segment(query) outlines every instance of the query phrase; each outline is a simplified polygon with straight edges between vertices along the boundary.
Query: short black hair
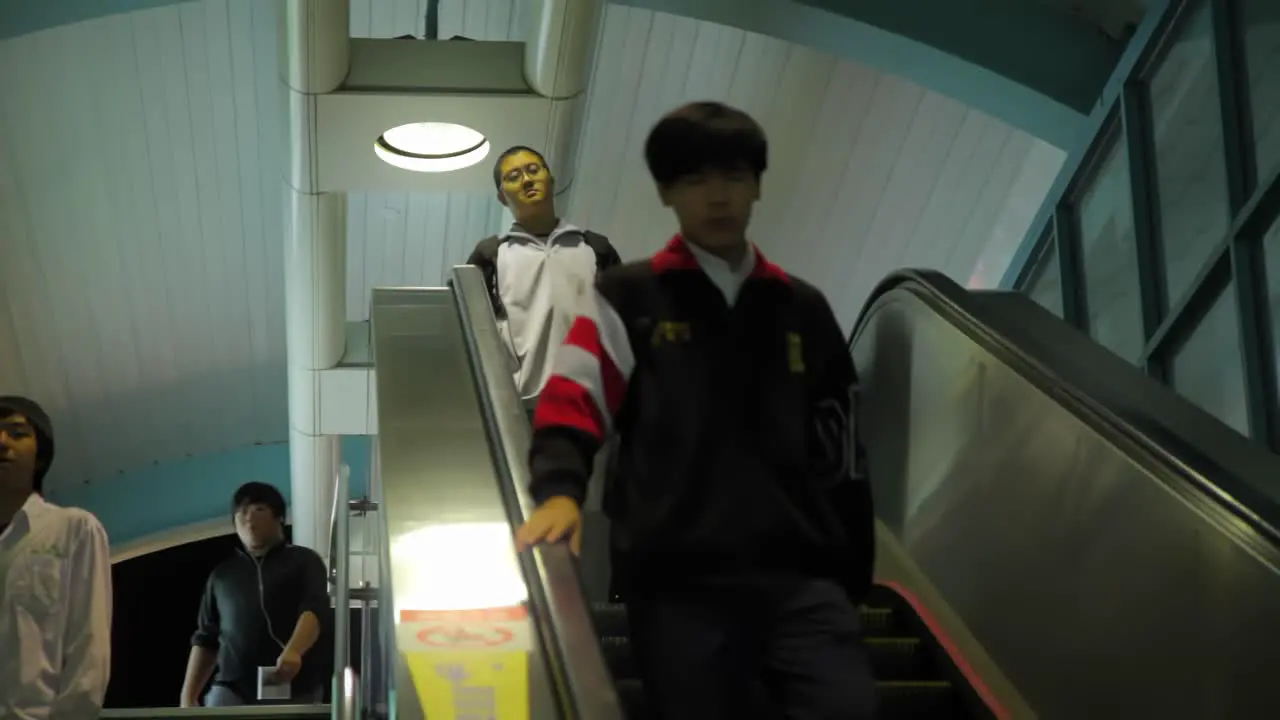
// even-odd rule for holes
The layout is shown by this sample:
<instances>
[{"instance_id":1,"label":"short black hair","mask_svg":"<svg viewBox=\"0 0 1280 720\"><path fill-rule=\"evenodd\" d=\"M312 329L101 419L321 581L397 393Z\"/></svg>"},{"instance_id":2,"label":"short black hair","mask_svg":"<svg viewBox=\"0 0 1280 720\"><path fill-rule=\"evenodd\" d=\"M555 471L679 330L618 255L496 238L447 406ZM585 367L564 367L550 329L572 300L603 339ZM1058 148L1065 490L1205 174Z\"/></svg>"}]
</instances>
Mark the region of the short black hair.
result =
<instances>
[{"instance_id":1,"label":"short black hair","mask_svg":"<svg viewBox=\"0 0 1280 720\"><path fill-rule=\"evenodd\" d=\"M47 413L39 404L29 398L18 396L0 397L0 420L15 416L22 416L32 428L36 439L36 462L32 485L36 493L43 494L43 483L54 458L54 443L52 422Z\"/></svg>"},{"instance_id":2,"label":"short black hair","mask_svg":"<svg viewBox=\"0 0 1280 720\"><path fill-rule=\"evenodd\" d=\"M275 518L284 521L286 513L285 501L280 491L272 485L263 482L251 481L240 486L234 493L231 504L231 511L233 516L237 510L245 505L262 504L269 508Z\"/></svg>"},{"instance_id":3,"label":"short black hair","mask_svg":"<svg viewBox=\"0 0 1280 720\"><path fill-rule=\"evenodd\" d=\"M743 111L719 102L701 101L681 106L662 117L649 133L644 147L645 161L654 180L659 186L668 186L684 176L710 169L746 168L753 172L758 180L767 168L768 146L763 129L752 117Z\"/></svg>"},{"instance_id":4,"label":"short black hair","mask_svg":"<svg viewBox=\"0 0 1280 720\"><path fill-rule=\"evenodd\" d=\"M505 159L519 152L528 152L537 156L544 167L550 170L549 165L544 155L539 151L530 147L522 145L516 145L509 148L499 155L496 160L493 167L493 177L496 189L501 189L501 165Z\"/></svg>"}]
</instances>

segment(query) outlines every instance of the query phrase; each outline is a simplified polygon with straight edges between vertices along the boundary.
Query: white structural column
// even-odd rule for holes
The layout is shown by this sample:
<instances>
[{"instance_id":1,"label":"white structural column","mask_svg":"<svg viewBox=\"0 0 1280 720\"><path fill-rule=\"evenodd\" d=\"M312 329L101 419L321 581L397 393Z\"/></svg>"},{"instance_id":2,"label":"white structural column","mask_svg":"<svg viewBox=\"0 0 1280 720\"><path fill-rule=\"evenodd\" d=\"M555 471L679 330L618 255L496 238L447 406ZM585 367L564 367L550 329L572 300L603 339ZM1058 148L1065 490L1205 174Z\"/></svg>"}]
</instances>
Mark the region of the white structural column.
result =
<instances>
[{"instance_id":1,"label":"white structural column","mask_svg":"<svg viewBox=\"0 0 1280 720\"><path fill-rule=\"evenodd\" d=\"M606 3L602 0L517 0L516 7L524 32L525 46L517 57L509 54L510 43L407 42L389 39L360 39L350 69L350 83L372 89L331 93L319 101L322 120L313 151L325 154L326 189L377 189L416 192L463 191L494 195L491 167L496 155L473 167L449 173L412 173L376 160L369 146L378 133L402 123L431 120L463 123L486 134L495 154L514 144L529 145L543 151L557 179L556 200L560 213L571 211L570 188L574 185L588 82ZM321 371L319 402L304 393L316 386L300 375L294 401L310 403L305 409L293 409L294 424L305 418L309 434L369 435L377 432L373 374L370 368L343 366ZM302 444L294 437L294 488L301 473L314 474L307 463L332 463L333 453L298 457ZM292 111L295 139L308 137L300 124L314 106L297 107L297 94ZM458 62L488 70L462 73L475 87L457 83ZM512 61L519 62L523 85L517 93L510 82ZM505 231L514 219L505 208L499 215L499 231ZM437 45L453 45L451 53L443 55L432 51ZM330 81L339 74L337 66L326 69ZM453 87L456 92L432 92L432 88ZM300 146L298 157L310 158ZM313 86L321 90L328 85L318 82ZM296 174L308 166L293 167ZM328 367L322 362L307 367Z\"/></svg>"},{"instance_id":2,"label":"white structural column","mask_svg":"<svg viewBox=\"0 0 1280 720\"><path fill-rule=\"evenodd\" d=\"M576 175L581 138L587 107L585 100L604 13L604 0L534 0L528 9L532 11L527 29L524 62L524 76L531 89L551 101L550 116L544 150L556 179L555 195L561 214L569 210L570 192Z\"/></svg>"},{"instance_id":3,"label":"white structural column","mask_svg":"<svg viewBox=\"0 0 1280 720\"><path fill-rule=\"evenodd\" d=\"M285 210L285 266L291 470L291 511L294 542L327 555L334 482L340 459L340 437L321 433L319 417L320 371L335 367L344 352L346 220L346 194L319 192L315 130L317 96L337 89L348 73L350 53L349 2L342 0L283 0L280 28L282 82L287 98L288 145L283 187Z\"/></svg>"}]
</instances>

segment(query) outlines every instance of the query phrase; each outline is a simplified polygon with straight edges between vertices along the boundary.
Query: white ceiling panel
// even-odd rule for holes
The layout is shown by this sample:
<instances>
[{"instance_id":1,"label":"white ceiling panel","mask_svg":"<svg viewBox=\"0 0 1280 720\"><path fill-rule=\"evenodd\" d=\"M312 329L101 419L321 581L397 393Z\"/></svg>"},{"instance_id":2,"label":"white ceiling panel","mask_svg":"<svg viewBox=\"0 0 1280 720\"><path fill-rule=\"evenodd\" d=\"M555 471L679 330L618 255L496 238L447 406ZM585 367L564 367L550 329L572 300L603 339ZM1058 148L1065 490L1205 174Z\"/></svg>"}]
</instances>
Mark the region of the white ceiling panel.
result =
<instances>
[{"instance_id":1,"label":"white ceiling panel","mask_svg":"<svg viewBox=\"0 0 1280 720\"><path fill-rule=\"evenodd\" d=\"M50 407L59 423L60 458L50 483L84 482L167 460L286 437L279 99L275 7L259 0L200 0L60 27L0 42L0 323L0 390L32 394ZM998 278L1063 160L1061 152L969 108L910 83L767 37L644 10L612 5L606 12L578 175L568 218L610 235L626 258L650 254L675 228L660 206L640 156L644 136L661 113L691 99L716 98L741 106L759 118L770 135L772 157L752 235L773 259L826 290L847 326L876 281L899 265L938 267L963 282L988 286ZM479 239L498 230L501 212L491 194L362 193L348 198L348 319L366 319L369 291L376 285L438 285ZM513 0L443 0L439 33L483 40L519 38L521 22ZM353 0L352 33L365 38L423 33L426 0Z\"/></svg>"},{"instance_id":2,"label":"white ceiling panel","mask_svg":"<svg viewBox=\"0 0 1280 720\"><path fill-rule=\"evenodd\" d=\"M844 325L850 326L875 283L897 267L934 267L973 287L995 285L1062 165L1065 153L1003 123L914 84L792 44L714 24L623 6L608 8L601 43L609 49L597 61L571 219L611 236L625 258L651 254L675 229L673 217L660 204L642 161L645 134L665 111L691 100L716 99L744 108L761 122L770 138L770 163L751 233L764 252L791 271L815 283L828 294Z\"/></svg>"},{"instance_id":3,"label":"white ceiling panel","mask_svg":"<svg viewBox=\"0 0 1280 720\"><path fill-rule=\"evenodd\" d=\"M88 21L0 42L0 236L4 247L0 286L7 316L0 343L18 348L19 362L0 365L0 388L39 397L58 421L59 456L50 483L78 482L176 458L285 437L282 265L275 11L271 3L207 0Z\"/></svg>"}]
</instances>

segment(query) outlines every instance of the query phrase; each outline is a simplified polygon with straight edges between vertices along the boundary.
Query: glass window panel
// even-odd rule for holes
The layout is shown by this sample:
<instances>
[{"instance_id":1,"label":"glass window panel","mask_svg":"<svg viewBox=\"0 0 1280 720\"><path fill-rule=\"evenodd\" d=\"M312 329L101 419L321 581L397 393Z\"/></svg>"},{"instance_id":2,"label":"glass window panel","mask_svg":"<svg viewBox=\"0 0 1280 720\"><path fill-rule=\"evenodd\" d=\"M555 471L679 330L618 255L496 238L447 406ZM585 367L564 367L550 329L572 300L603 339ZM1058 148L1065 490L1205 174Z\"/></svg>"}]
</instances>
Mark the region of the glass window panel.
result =
<instances>
[{"instance_id":1,"label":"glass window panel","mask_svg":"<svg viewBox=\"0 0 1280 720\"><path fill-rule=\"evenodd\" d=\"M1118 136L1118 127L1113 127L1097 171L1077 201L1082 257L1082 270L1090 336L1128 361L1137 364L1145 344L1138 279L1132 203L1126 145Z\"/></svg>"},{"instance_id":2,"label":"glass window panel","mask_svg":"<svg viewBox=\"0 0 1280 720\"><path fill-rule=\"evenodd\" d=\"M1272 341L1275 346L1274 351L1274 360L1277 376L1280 376L1280 218L1276 218L1264 240L1265 270L1268 285L1267 294L1269 304L1272 328Z\"/></svg>"},{"instance_id":3,"label":"glass window panel","mask_svg":"<svg viewBox=\"0 0 1280 720\"><path fill-rule=\"evenodd\" d=\"M1148 83L1155 151L1154 161L1167 301L1171 307L1185 293L1214 248L1228 230L1230 218L1217 75L1208 2L1201 2L1179 29Z\"/></svg>"},{"instance_id":4,"label":"glass window panel","mask_svg":"<svg viewBox=\"0 0 1280 720\"><path fill-rule=\"evenodd\" d=\"M1043 245L1028 278L1025 291L1030 298L1059 317L1063 317L1063 298L1061 277L1056 240L1051 235Z\"/></svg>"},{"instance_id":5,"label":"glass window panel","mask_svg":"<svg viewBox=\"0 0 1280 720\"><path fill-rule=\"evenodd\" d=\"M1247 73L1259 180L1263 182L1280 168L1280 5L1274 0L1238 0L1243 27L1244 51Z\"/></svg>"},{"instance_id":6,"label":"glass window panel","mask_svg":"<svg viewBox=\"0 0 1280 720\"><path fill-rule=\"evenodd\" d=\"M1170 379L1173 386L1181 395L1243 434L1248 434L1248 417L1238 321L1238 313L1233 288L1227 287L1220 295L1196 328L1177 351L1170 363Z\"/></svg>"}]
</instances>

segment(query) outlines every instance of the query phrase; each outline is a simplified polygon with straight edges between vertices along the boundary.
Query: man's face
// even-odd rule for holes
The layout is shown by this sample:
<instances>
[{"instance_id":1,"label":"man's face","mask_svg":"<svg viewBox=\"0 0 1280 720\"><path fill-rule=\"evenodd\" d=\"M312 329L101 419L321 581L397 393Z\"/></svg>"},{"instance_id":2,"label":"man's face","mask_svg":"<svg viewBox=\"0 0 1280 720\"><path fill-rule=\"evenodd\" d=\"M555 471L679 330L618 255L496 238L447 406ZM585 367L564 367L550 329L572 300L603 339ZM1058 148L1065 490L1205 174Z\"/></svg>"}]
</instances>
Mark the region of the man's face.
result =
<instances>
[{"instance_id":1,"label":"man's face","mask_svg":"<svg viewBox=\"0 0 1280 720\"><path fill-rule=\"evenodd\" d=\"M743 242L754 203L760 196L759 183L754 173L746 168L708 169L699 173L683 176L669 186L660 188L660 196L664 205L671 208L677 216L682 232L694 242L711 251L733 247Z\"/></svg>"},{"instance_id":2,"label":"man's face","mask_svg":"<svg viewBox=\"0 0 1280 720\"><path fill-rule=\"evenodd\" d=\"M0 420L0 489L30 489L34 478L37 460L37 440L35 431L24 415L12 414Z\"/></svg>"},{"instance_id":3,"label":"man's face","mask_svg":"<svg viewBox=\"0 0 1280 720\"><path fill-rule=\"evenodd\" d=\"M248 548L252 550L264 549L278 541L282 534L281 522L267 505L259 503L245 503L237 508L234 515L235 528L240 541Z\"/></svg>"},{"instance_id":4,"label":"man's face","mask_svg":"<svg viewBox=\"0 0 1280 720\"><path fill-rule=\"evenodd\" d=\"M551 200L553 194L554 180L541 158L537 154L524 150L520 150L502 159L500 166L500 186L499 199L518 217L522 212L538 207Z\"/></svg>"}]
</instances>

